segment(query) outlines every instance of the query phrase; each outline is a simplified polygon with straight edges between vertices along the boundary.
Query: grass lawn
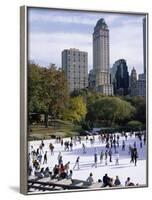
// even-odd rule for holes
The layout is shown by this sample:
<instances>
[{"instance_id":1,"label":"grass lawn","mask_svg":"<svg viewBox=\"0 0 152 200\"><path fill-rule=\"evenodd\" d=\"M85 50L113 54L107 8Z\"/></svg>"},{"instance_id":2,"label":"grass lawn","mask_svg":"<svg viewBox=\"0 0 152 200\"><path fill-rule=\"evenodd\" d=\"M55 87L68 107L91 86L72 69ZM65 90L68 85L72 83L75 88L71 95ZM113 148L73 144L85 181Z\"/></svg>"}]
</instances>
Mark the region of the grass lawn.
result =
<instances>
[{"instance_id":1,"label":"grass lawn","mask_svg":"<svg viewBox=\"0 0 152 200\"><path fill-rule=\"evenodd\" d=\"M70 122L59 120L55 120L51 122L49 122L49 126L47 128L43 125L42 124L38 124L30 125L29 128L28 140L30 140L45 139L43 138L47 139L51 138L55 136L69 137L70 136L78 135L78 134L81 129L81 127Z\"/></svg>"}]
</instances>

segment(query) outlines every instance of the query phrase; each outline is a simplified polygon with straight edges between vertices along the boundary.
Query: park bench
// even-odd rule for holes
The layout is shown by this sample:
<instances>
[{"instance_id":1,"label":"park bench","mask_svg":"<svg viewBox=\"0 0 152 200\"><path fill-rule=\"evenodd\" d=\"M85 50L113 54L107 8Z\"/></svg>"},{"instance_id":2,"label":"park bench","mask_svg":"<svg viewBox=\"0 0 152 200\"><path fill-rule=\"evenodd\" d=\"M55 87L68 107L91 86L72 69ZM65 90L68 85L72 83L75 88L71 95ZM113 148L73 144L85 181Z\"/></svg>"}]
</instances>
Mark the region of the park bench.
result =
<instances>
[{"instance_id":1,"label":"park bench","mask_svg":"<svg viewBox=\"0 0 152 200\"><path fill-rule=\"evenodd\" d=\"M53 180L51 180L48 178L42 178L44 179L37 180L33 179L35 180L28 180L28 189L33 188L34 190L34 188L38 190L46 191L59 190L63 189L64 190L69 189L67 190L72 189L85 189L89 186L88 185L80 184L82 185L75 184L69 179L63 179L58 181L57 179ZM82 182L84 181L79 181Z\"/></svg>"}]
</instances>

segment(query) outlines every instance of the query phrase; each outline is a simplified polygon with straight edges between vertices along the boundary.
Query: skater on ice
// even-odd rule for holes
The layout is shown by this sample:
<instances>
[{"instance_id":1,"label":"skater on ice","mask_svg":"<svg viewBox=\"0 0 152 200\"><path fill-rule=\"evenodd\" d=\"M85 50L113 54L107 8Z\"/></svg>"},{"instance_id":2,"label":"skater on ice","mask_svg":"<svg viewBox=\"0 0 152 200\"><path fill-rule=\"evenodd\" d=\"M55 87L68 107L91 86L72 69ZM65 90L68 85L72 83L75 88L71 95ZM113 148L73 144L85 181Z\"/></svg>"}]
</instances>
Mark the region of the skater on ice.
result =
<instances>
[{"instance_id":1,"label":"skater on ice","mask_svg":"<svg viewBox=\"0 0 152 200\"><path fill-rule=\"evenodd\" d=\"M103 150L102 150L100 154L100 164L102 164L104 155Z\"/></svg>"},{"instance_id":2,"label":"skater on ice","mask_svg":"<svg viewBox=\"0 0 152 200\"><path fill-rule=\"evenodd\" d=\"M47 150L44 155L44 157L43 164L47 164Z\"/></svg>"},{"instance_id":3,"label":"skater on ice","mask_svg":"<svg viewBox=\"0 0 152 200\"><path fill-rule=\"evenodd\" d=\"M97 167L97 162L98 158L97 157L97 153L95 153L94 156L94 164L93 163L92 167L95 166L96 169Z\"/></svg>"},{"instance_id":4,"label":"skater on ice","mask_svg":"<svg viewBox=\"0 0 152 200\"><path fill-rule=\"evenodd\" d=\"M119 163L119 154L120 153L116 152L115 157L115 165L118 165Z\"/></svg>"},{"instance_id":5,"label":"skater on ice","mask_svg":"<svg viewBox=\"0 0 152 200\"><path fill-rule=\"evenodd\" d=\"M122 146L122 151L125 151L125 141L123 139Z\"/></svg>"},{"instance_id":6,"label":"skater on ice","mask_svg":"<svg viewBox=\"0 0 152 200\"><path fill-rule=\"evenodd\" d=\"M137 148L134 148L134 159L135 167L137 165L137 161L138 155Z\"/></svg>"},{"instance_id":7,"label":"skater on ice","mask_svg":"<svg viewBox=\"0 0 152 200\"><path fill-rule=\"evenodd\" d=\"M82 143L83 154L87 153L86 152L86 147L84 143Z\"/></svg>"},{"instance_id":8,"label":"skater on ice","mask_svg":"<svg viewBox=\"0 0 152 200\"><path fill-rule=\"evenodd\" d=\"M108 155L109 153L109 162L112 162L112 150L110 148Z\"/></svg>"},{"instance_id":9,"label":"skater on ice","mask_svg":"<svg viewBox=\"0 0 152 200\"><path fill-rule=\"evenodd\" d=\"M105 154L105 165L108 165L107 158L108 160L108 151L106 149Z\"/></svg>"},{"instance_id":10,"label":"skater on ice","mask_svg":"<svg viewBox=\"0 0 152 200\"><path fill-rule=\"evenodd\" d=\"M73 146L72 139L69 145L70 147L70 151L74 150L73 149Z\"/></svg>"},{"instance_id":11,"label":"skater on ice","mask_svg":"<svg viewBox=\"0 0 152 200\"><path fill-rule=\"evenodd\" d=\"M77 166L78 171L80 168L79 163L80 157L78 156L76 160L75 164L73 168L74 170Z\"/></svg>"},{"instance_id":12,"label":"skater on ice","mask_svg":"<svg viewBox=\"0 0 152 200\"><path fill-rule=\"evenodd\" d=\"M51 155L54 155L54 146L51 142L49 145L50 152L51 150Z\"/></svg>"}]
</instances>

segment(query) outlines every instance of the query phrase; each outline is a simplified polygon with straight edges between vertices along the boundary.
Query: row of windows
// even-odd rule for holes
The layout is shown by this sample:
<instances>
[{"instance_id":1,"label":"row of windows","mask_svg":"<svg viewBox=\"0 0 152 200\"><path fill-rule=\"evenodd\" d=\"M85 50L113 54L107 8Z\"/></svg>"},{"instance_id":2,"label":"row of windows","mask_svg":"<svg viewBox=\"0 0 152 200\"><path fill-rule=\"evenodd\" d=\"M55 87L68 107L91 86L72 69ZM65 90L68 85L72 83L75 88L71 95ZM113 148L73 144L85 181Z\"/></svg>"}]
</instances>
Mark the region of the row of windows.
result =
<instances>
[{"instance_id":1,"label":"row of windows","mask_svg":"<svg viewBox=\"0 0 152 200\"><path fill-rule=\"evenodd\" d=\"M87 54L81 53L68 53L67 55L68 57L72 56L76 57L74 56L83 57L87 57Z\"/></svg>"},{"instance_id":2,"label":"row of windows","mask_svg":"<svg viewBox=\"0 0 152 200\"><path fill-rule=\"evenodd\" d=\"M68 78L67 76L68 80L75 81L79 81L77 82L81 81L88 80L88 77L75 77L69 76Z\"/></svg>"},{"instance_id":3,"label":"row of windows","mask_svg":"<svg viewBox=\"0 0 152 200\"><path fill-rule=\"evenodd\" d=\"M73 65L74 66L69 65L71 66L66 66L71 69L71 72L76 71L76 72L81 70L82 68L83 70L88 68L86 67L88 66L84 65L79 66L81 65L77 66ZM69 71L70 73L70 70Z\"/></svg>"},{"instance_id":4,"label":"row of windows","mask_svg":"<svg viewBox=\"0 0 152 200\"><path fill-rule=\"evenodd\" d=\"M83 59L79 60L81 59L76 59L72 58L74 59L69 59L68 58L67 63L71 63L69 62L74 63L72 62L79 63L87 63L88 61L87 59Z\"/></svg>"}]
</instances>

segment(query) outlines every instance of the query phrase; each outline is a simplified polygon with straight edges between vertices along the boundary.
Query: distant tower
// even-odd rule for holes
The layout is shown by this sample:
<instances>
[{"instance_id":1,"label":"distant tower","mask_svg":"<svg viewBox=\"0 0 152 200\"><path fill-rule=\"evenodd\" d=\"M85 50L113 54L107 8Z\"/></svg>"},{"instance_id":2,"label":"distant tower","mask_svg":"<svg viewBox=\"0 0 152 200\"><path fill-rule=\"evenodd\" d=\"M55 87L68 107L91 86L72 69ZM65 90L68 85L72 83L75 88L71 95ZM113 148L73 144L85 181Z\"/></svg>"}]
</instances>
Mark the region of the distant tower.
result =
<instances>
[{"instance_id":1,"label":"distant tower","mask_svg":"<svg viewBox=\"0 0 152 200\"><path fill-rule=\"evenodd\" d=\"M145 16L143 19L143 73L141 74L139 74L137 82L137 94L135 95L140 96L146 97L146 68L147 62L146 64L147 56L147 45L146 41L147 37L146 39L147 35L147 21Z\"/></svg>"},{"instance_id":2,"label":"distant tower","mask_svg":"<svg viewBox=\"0 0 152 200\"><path fill-rule=\"evenodd\" d=\"M117 60L114 64L112 69L112 73L111 78L112 76L112 82L114 86L114 93L120 95L128 95L129 93L129 78L128 67L125 59L121 59Z\"/></svg>"},{"instance_id":3,"label":"distant tower","mask_svg":"<svg viewBox=\"0 0 152 200\"><path fill-rule=\"evenodd\" d=\"M66 49L62 51L62 68L65 74L68 84L69 92L76 90L84 89L84 88L88 87L88 53L83 51L79 51L78 49L72 48L70 49Z\"/></svg>"},{"instance_id":4,"label":"distant tower","mask_svg":"<svg viewBox=\"0 0 152 200\"><path fill-rule=\"evenodd\" d=\"M144 70L144 74L146 74L146 56L147 52L146 45L146 36L147 32L146 21L146 17L144 17L143 20L143 60Z\"/></svg>"},{"instance_id":5,"label":"distant tower","mask_svg":"<svg viewBox=\"0 0 152 200\"><path fill-rule=\"evenodd\" d=\"M88 88L93 91L95 90L95 76L93 68L92 70L90 70L88 77Z\"/></svg>"},{"instance_id":6,"label":"distant tower","mask_svg":"<svg viewBox=\"0 0 152 200\"><path fill-rule=\"evenodd\" d=\"M98 20L96 25L94 29L93 36L93 67L95 75L95 82L96 90L104 94L109 95L113 95L113 87L111 83L110 85L110 77L109 58L109 31L108 27L103 18L99 19L101 20Z\"/></svg>"},{"instance_id":7,"label":"distant tower","mask_svg":"<svg viewBox=\"0 0 152 200\"><path fill-rule=\"evenodd\" d=\"M137 74L135 69L134 66L131 72L130 81L130 95L132 96L136 96L138 92L137 91Z\"/></svg>"}]
</instances>

